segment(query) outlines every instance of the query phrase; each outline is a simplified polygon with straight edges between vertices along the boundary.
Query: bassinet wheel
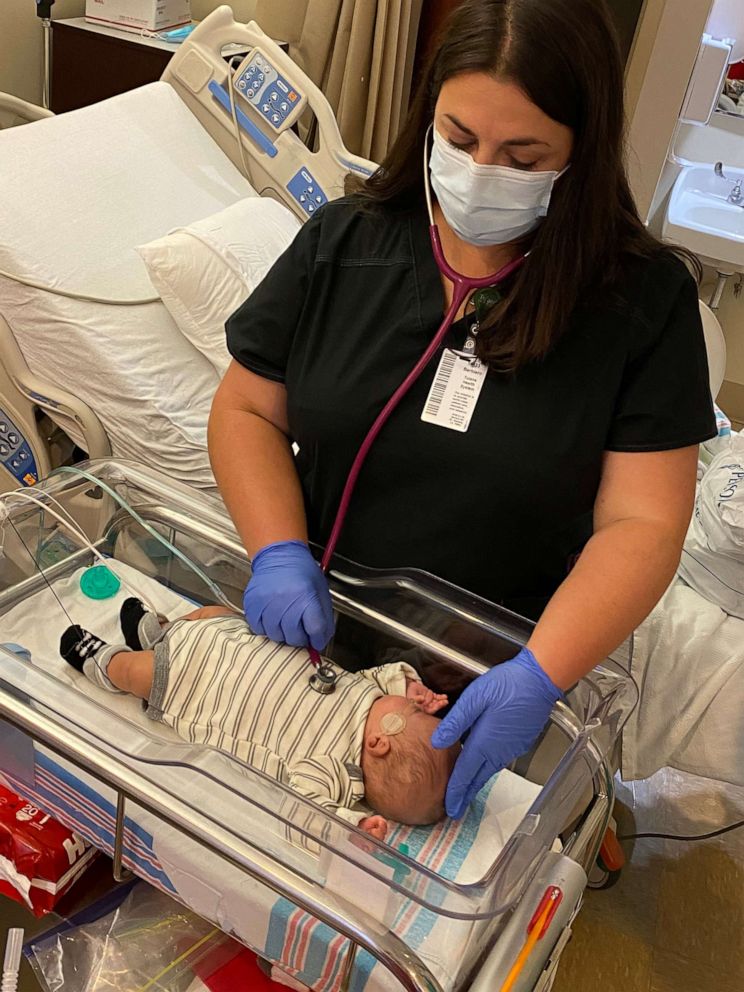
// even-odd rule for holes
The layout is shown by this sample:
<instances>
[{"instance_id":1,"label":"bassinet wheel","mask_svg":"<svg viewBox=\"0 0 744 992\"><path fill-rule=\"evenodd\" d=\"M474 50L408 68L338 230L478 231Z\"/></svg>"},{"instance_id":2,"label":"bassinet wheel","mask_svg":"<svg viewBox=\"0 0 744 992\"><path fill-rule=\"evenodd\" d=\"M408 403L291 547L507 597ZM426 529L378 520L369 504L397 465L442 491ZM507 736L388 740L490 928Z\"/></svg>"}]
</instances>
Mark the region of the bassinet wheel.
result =
<instances>
[{"instance_id":1,"label":"bassinet wheel","mask_svg":"<svg viewBox=\"0 0 744 992\"><path fill-rule=\"evenodd\" d=\"M606 890L611 888L617 884L622 874L622 868L612 870L607 867L603 860L602 856L598 855L594 868L590 871L588 881L588 888L594 890Z\"/></svg>"}]
</instances>

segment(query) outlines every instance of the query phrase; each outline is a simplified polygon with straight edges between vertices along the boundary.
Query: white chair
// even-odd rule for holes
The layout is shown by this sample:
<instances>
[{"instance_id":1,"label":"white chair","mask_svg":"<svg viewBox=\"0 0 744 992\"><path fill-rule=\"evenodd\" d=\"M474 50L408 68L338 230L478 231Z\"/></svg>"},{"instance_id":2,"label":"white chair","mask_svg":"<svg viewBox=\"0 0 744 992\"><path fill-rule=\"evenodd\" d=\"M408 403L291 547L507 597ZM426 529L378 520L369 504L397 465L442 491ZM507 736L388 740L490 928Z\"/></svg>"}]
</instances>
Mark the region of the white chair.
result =
<instances>
[{"instance_id":1,"label":"white chair","mask_svg":"<svg viewBox=\"0 0 744 992\"><path fill-rule=\"evenodd\" d=\"M727 355L725 338L718 319L708 305L699 300L708 360L711 394L715 402L725 377Z\"/></svg>"}]
</instances>

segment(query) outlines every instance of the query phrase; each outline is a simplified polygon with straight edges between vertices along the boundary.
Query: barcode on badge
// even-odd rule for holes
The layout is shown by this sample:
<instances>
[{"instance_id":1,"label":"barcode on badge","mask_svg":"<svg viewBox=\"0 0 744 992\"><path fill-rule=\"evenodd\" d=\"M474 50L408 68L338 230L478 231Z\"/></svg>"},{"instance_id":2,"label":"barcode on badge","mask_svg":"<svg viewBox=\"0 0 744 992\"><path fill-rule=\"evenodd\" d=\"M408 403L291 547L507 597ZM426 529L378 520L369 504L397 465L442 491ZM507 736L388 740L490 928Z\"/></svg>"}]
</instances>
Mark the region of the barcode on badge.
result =
<instances>
[{"instance_id":1,"label":"barcode on badge","mask_svg":"<svg viewBox=\"0 0 744 992\"><path fill-rule=\"evenodd\" d=\"M448 382L458 359L453 352L446 350L443 355L428 397L424 412L424 417L437 417L447 389Z\"/></svg>"}]
</instances>

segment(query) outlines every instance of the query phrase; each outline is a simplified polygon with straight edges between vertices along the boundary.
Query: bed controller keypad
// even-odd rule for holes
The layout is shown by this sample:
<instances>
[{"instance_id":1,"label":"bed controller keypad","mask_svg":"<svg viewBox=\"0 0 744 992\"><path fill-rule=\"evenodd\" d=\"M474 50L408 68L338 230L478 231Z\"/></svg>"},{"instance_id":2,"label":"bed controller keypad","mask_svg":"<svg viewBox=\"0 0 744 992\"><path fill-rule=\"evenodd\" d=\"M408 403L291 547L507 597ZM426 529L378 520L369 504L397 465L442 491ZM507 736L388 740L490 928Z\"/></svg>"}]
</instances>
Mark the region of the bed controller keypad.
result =
<instances>
[{"instance_id":1,"label":"bed controller keypad","mask_svg":"<svg viewBox=\"0 0 744 992\"><path fill-rule=\"evenodd\" d=\"M235 78L234 83L236 89L261 115L276 131L283 130L285 125L303 103L303 95L257 50Z\"/></svg>"},{"instance_id":2,"label":"bed controller keypad","mask_svg":"<svg viewBox=\"0 0 744 992\"><path fill-rule=\"evenodd\" d=\"M293 177L287 185L287 189L293 197L300 205L309 217L328 201L326 194L308 170L303 168Z\"/></svg>"},{"instance_id":3,"label":"bed controller keypad","mask_svg":"<svg viewBox=\"0 0 744 992\"><path fill-rule=\"evenodd\" d=\"M38 470L30 446L21 432L6 413L0 408L0 464L16 478L18 482L27 485L34 485L38 480Z\"/></svg>"}]
</instances>

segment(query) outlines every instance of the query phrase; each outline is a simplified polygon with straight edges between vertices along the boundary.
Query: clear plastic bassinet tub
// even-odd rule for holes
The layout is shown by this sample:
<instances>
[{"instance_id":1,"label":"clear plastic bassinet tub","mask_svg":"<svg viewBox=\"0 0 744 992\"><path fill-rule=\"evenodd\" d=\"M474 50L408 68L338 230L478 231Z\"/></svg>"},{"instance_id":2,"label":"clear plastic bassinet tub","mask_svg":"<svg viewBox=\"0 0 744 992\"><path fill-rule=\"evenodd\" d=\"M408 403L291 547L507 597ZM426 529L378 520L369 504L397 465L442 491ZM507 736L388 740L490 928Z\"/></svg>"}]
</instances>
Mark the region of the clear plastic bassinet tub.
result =
<instances>
[{"instance_id":1,"label":"clear plastic bassinet tub","mask_svg":"<svg viewBox=\"0 0 744 992\"><path fill-rule=\"evenodd\" d=\"M80 612L79 577L96 559L82 534L123 580L121 595L141 594L171 616L193 603L240 602L250 565L221 503L131 462L105 460L59 470L36 488L4 497L3 554L0 560L0 640L30 649L32 661L9 646L0 648L0 768L4 780L114 856L116 873L126 866L242 940L302 984L324 992L340 989L548 989L611 814L613 798L613 749L638 695L621 659L607 661L579 683L554 710L549 727L534 749L486 788L465 820L430 828L400 828L381 844L225 753L181 741L167 729L145 719L137 702L91 690L58 657L59 633L72 621L97 626ZM402 658L415 666L428 684L453 696L476 675L511 656L529 636L530 623L427 574L410 570L388 575L337 558L330 574L338 630L326 654L350 670ZM522 953L533 916L553 900L544 935L529 954ZM102 624L117 604L93 603Z\"/></svg>"}]
</instances>

